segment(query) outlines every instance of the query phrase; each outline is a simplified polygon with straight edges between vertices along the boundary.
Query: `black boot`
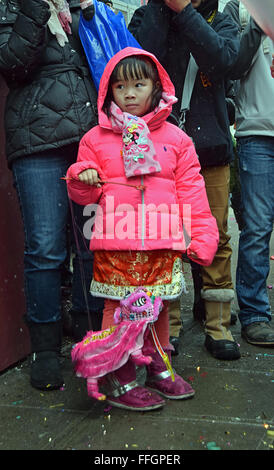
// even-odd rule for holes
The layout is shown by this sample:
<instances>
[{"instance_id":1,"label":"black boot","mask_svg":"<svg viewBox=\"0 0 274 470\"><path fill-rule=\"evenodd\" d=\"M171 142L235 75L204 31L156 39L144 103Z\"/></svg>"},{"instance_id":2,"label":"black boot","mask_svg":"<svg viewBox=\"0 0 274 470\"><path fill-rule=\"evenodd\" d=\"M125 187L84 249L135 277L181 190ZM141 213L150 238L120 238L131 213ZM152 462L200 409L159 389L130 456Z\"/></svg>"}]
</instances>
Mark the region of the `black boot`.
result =
<instances>
[{"instance_id":1,"label":"black boot","mask_svg":"<svg viewBox=\"0 0 274 470\"><path fill-rule=\"evenodd\" d=\"M70 312L72 324L72 336L76 342L80 342L89 330L97 331L101 330L102 316L102 312L98 311L93 311L89 313L83 312L79 312L72 310Z\"/></svg>"},{"instance_id":2,"label":"black boot","mask_svg":"<svg viewBox=\"0 0 274 470\"><path fill-rule=\"evenodd\" d=\"M27 322L30 334L32 355L31 370L31 375L30 380L33 387L44 390L50 390L60 388L64 382L61 371L61 367L59 359L62 341L62 325L60 321L59 322L41 323Z\"/></svg>"}]
</instances>

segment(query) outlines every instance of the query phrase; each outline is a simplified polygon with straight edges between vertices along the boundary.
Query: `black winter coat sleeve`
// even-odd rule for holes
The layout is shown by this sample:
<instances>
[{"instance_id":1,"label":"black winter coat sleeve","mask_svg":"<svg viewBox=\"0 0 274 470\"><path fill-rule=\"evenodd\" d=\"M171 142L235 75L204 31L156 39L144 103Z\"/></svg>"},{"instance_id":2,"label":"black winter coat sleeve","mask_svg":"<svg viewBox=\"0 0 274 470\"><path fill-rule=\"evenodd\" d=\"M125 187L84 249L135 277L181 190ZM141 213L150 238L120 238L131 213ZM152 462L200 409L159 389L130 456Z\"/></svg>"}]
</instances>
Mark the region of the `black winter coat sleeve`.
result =
<instances>
[{"instance_id":1,"label":"black winter coat sleeve","mask_svg":"<svg viewBox=\"0 0 274 470\"><path fill-rule=\"evenodd\" d=\"M173 12L162 2L152 0L147 4L149 5L138 8L135 12L129 24L128 29L145 50L148 50L156 56L160 62L165 62L167 50L169 26Z\"/></svg>"},{"instance_id":2,"label":"black winter coat sleeve","mask_svg":"<svg viewBox=\"0 0 274 470\"><path fill-rule=\"evenodd\" d=\"M174 18L175 23L178 35L178 44L185 43L187 44L201 71L205 73L213 81L225 76L236 61L239 49L238 29L234 22L228 18L217 13L216 18L211 25L189 4L185 9Z\"/></svg>"},{"instance_id":3,"label":"black winter coat sleeve","mask_svg":"<svg viewBox=\"0 0 274 470\"><path fill-rule=\"evenodd\" d=\"M47 23L50 16L49 6L44 0L22 0L20 4L20 10L15 7L9 0L0 3L0 71L9 83L10 80L19 82L25 80L28 75L34 70L39 62L39 56L45 46L45 42L47 31Z\"/></svg>"}]
</instances>

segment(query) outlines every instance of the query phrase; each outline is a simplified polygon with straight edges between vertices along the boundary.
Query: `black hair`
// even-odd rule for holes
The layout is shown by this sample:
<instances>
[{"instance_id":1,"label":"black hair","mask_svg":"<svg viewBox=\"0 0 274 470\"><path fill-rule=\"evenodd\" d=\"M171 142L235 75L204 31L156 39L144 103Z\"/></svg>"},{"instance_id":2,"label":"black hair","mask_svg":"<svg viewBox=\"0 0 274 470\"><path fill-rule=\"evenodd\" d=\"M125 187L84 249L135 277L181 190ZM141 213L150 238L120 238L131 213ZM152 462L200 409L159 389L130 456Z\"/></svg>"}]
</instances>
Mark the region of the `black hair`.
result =
<instances>
[{"instance_id":1,"label":"black hair","mask_svg":"<svg viewBox=\"0 0 274 470\"><path fill-rule=\"evenodd\" d=\"M116 65L110 77L109 86L104 105L105 112L109 115L109 108L110 104L113 99L112 92L112 85L120 80L128 80L132 79L136 80L140 79L151 79L153 83L153 88L151 96L151 105L148 112L150 112L157 107L161 98L163 90L156 65L149 57L141 56L135 55L137 56L130 56L123 59Z\"/></svg>"}]
</instances>

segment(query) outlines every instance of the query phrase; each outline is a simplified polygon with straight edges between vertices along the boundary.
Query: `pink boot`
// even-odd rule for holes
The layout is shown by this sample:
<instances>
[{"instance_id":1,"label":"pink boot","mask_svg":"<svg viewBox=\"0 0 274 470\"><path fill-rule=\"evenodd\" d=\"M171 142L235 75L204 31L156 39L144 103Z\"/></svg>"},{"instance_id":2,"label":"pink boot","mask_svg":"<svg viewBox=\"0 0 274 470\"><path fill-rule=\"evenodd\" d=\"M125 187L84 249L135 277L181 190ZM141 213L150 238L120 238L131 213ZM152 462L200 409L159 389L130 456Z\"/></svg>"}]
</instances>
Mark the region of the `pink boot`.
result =
<instances>
[{"instance_id":1,"label":"pink boot","mask_svg":"<svg viewBox=\"0 0 274 470\"><path fill-rule=\"evenodd\" d=\"M182 379L179 375L174 372L175 380L172 382L171 373L166 369L166 365L157 350L156 352L152 354L152 360L151 364L147 366L147 376L146 385L149 389L154 391L163 396L170 399L183 399L191 397L196 393L189 384ZM168 355L171 364L171 352L169 351L165 351Z\"/></svg>"},{"instance_id":2,"label":"pink boot","mask_svg":"<svg viewBox=\"0 0 274 470\"><path fill-rule=\"evenodd\" d=\"M120 408L136 411L141 411L152 410L160 408L166 403L157 393L152 392L141 386L139 386L136 380L136 366L129 360L127 364L126 364L116 371L106 376L106 388L107 402L113 406Z\"/></svg>"}]
</instances>

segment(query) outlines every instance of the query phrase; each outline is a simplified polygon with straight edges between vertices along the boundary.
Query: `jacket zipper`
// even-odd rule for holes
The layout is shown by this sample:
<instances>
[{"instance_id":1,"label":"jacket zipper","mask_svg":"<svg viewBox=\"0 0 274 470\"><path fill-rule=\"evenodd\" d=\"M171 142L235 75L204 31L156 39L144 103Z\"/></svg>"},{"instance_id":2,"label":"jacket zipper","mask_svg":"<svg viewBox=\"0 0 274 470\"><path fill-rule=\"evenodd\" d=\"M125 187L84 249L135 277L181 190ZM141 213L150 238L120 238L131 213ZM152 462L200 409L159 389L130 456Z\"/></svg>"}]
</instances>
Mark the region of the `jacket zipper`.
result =
<instances>
[{"instance_id":1,"label":"jacket zipper","mask_svg":"<svg viewBox=\"0 0 274 470\"><path fill-rule=\"evenodd\" d=\"M142 247L144 247L144 243L145 227L145 215L144 198L144 188L145 188L143 184L143 175L141 175L141 189L142 207L142 226L141 235Z\"/></svg>"}]
</instances>

